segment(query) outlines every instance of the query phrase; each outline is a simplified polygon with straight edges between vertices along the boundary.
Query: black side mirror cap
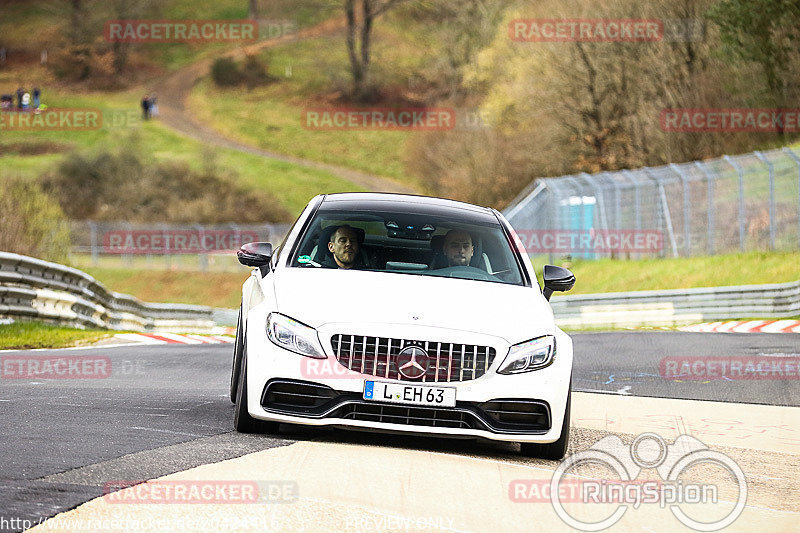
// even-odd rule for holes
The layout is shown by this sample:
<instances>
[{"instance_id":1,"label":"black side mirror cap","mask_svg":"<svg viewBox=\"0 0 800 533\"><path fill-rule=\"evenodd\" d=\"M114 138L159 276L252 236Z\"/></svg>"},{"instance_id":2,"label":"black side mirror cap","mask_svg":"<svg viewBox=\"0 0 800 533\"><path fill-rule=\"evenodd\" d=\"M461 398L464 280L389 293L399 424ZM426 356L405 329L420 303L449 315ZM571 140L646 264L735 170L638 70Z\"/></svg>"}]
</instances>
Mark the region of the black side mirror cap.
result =
<instances>
[{"instance_id":1,"label":"black side mirror cap","mask_svg":"<svg viewBox=\"0 0 800 533\"><path fill-rule=\"evenodd\" d=\"M559 266L549 265L545 265L543 275L544 285L543 294L549 302L552 292L566 292L573 288L576 281L574 274L569 270Z\"/></svg>"},{"instance_id":2,"label":"black side mirror cap","mask_svg":"<svg viewBox=\"0 0 800 533\"><path fill-rule=\"evenodd\" d=\"M268 265L271 259L272 253L272 245L267 242L251 242L241 246L237 253L238 260L242 265L254 267L262 267Z\"/></svg>"}]
</instances>

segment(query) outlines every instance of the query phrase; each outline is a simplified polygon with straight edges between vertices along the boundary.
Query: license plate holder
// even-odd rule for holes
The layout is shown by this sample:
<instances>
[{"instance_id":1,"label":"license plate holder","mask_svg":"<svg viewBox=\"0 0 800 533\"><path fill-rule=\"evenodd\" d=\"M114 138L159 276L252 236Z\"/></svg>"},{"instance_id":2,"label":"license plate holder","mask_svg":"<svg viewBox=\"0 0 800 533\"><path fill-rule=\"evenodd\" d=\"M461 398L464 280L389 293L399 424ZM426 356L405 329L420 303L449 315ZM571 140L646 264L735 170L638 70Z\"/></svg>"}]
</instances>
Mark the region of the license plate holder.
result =
<instances>
[{"instance_id":1,"label":"license plate holder","mask_svg":"<svg viewBox=\"0 0 800 533\"><path fill-rule=\"evenodd\" d=\"M363 400L386 403L438 407L456 407L456 388L424 384L410 384L365 380L363 396Z\"/></svg>"}]
</instances>

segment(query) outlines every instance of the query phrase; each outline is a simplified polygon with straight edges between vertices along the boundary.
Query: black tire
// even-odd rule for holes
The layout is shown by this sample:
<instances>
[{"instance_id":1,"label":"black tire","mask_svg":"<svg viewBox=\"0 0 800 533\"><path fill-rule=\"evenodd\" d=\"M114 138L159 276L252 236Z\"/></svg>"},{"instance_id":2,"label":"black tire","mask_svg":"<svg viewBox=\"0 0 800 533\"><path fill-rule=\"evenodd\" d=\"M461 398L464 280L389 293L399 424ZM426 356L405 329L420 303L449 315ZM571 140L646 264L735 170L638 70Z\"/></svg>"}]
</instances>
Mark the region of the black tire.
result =
<instances>
[{"instance_id":1,"label":"black tire","mask_svg":"<svg viewBox=\"0 0 800 533\"><path fill-rule=\"evenodd\" d=\"M568 395L564 419L560 436L558 440L552 443L545 444L527 443L521 443L521 454L530 457L536 457L551 460L559 460L563 459L568 448L571 416L571 381Z\"/></svg>"},{"instance_id":2,"label":"black tire","mask_svg":"<svg viewBox=\"0 0 800 533\"><path fill-rule=\"evenodd\" d=\"M248 410L246 370L247 359L246 350L243 352L235 405L234 427L237 432L246 433L277 433L278 427L278 422L266 421L254 418L249 414Z\"/></svg>"},{"instance_id":3,"label":"black tire","mask_svg":"<svg viewBox=\"0 0 800 533\"><path fill-rule=\"evenodd\" d=\"M233 358L231 374L230 393L231 402L235 404L236 402L239 379L241 371L241 363L244 344L244 338L242 320L242 310L240 305L240 309L237 321L237 325L235 341L233 345Z\"/></svg>"}]
</instances>

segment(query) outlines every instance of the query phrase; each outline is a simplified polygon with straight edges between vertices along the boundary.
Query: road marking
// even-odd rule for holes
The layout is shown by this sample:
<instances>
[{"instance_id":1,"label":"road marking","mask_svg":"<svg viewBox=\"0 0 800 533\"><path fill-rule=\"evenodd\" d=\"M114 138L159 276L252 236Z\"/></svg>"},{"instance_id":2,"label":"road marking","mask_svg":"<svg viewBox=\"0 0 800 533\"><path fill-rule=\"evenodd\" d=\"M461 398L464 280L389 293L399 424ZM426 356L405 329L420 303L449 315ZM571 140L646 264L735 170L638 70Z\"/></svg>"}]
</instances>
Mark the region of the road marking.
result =
<instances>
[{"instance_id":1,"label":"road marking","mask_svg":"<svg viewBox=\"0 0 800 533\"><path fill-rule=\"evenodd\" d=\"M169 333L159 333L158 336L174 341L178 343L189 344L203 344L203 342L185 335L180 335Z\"/></svg>"},{"instance_id":2,"label":"road marking","mask_svg":"<svg viewBox=\"0 0 800 533\"><path fill-rule=\"evenodd\" d=\"M758 320L756 321L750 321L742 323L731 330L732 332L743 333L754 331L759 326L766 322L762 320Z\"/></svg>"},{"instance_id":3,"label":"road marking","mask_svg":"<svg viewBox=\"0 0 800 533\"><path fill-rule=\"evenodd\" d=\"M690 325L678 328L679 331L689 332L754 333L800 333L800 321L784 319L782 320L764 320L742 321L735 321L704 323Z\"/></svg>"},{"instance_id":4,"label":"road marking","mask_svg":"<svg viewBox=\"0 0 800 533\"><path fill-rule=\"evenodd\" d=\"M197 437L199 438L209 436L207 435L203 435L184 432L180 432L168 430L159 429L134 426L129 428L130 429L148 431L173 434L189 436Z\"/></svg>"}]
</instances>

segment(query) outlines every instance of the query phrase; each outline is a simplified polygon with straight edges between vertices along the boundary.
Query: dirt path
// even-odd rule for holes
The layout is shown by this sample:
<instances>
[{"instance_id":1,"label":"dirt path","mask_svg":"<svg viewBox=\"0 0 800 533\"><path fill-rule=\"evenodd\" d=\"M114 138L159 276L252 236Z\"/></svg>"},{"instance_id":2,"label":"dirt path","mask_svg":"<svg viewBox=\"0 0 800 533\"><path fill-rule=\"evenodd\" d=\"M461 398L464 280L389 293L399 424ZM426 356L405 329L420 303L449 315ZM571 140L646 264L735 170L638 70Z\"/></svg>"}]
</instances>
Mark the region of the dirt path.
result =
<instances>
[{"instance_id":1,"label":"dirt path","mask_svg":"<svg viewBox=\"0 0 800 533\"><path fill-rule=\"evenodd\" d=\"M179 132L206 143L297 165L326 171L371 191L380 192L415 193L415 189L386 178L331 164L319 162L265 150L228 138L197 120L185 106L193 86L208 73L215 58L209 58L198 61L176 71L156 83L151 90L159 96L159 121ZM344 19L337 18L329 20L295 34L268 40L227 52L222 56L239 59L263 49L292 41L315 37L341 30L344 26Z\"/></svg>"}]
</instances>

